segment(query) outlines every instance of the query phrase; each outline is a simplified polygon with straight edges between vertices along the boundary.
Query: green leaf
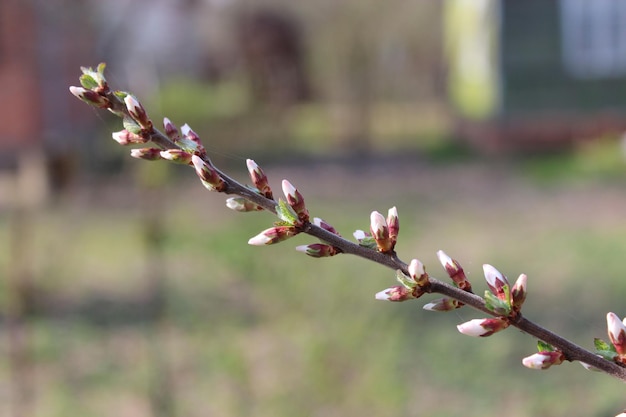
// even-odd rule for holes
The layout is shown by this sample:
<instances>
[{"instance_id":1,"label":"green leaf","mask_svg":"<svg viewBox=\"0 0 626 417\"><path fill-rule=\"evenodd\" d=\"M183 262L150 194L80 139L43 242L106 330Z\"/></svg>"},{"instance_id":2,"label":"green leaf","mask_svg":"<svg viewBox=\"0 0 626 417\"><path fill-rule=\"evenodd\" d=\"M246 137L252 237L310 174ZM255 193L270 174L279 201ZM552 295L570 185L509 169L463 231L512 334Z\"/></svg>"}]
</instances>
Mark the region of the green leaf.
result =
<instances>
[{"instance_id":1,"label":"green leaf","mask_svg":"<svg viewBox=\"0 0 626 417\"><path fill-rule=\"evenodd\" d=\"M611 344L608 343L601 339L595 337L594 341L594 345L596 350L599 351L611 351L615 353L617 353L615 347Z\"/></svg>"},{"instance_id":2,"label":"green leaf","mask_svg":"<svg viewBox=\"0 0 626 417\"><path fill-rule=\"evenodd\" d=\"M500 299L495 295L489 291L485 291L485 307L496 314L502 316L508 316L511 311L511 307L509 302Z\"/></svg>"},{"instance_id":3,"label":"green leaf","mask_svg":"<svg viewBox=\"0 0 626 417\"><path fill-rule=\"evenodd\" d=\"M537 344L537 348L539 352L550 352L555 351L555 348L551 345L541 340L538 340Z\"/></svg>"},{"instance_id":4,"label":"green leaf","mask_svg":"<svg viewBox=\"0 0 626 417\"><path fill-rule=\"evenodd\" d=\"M80 76L79 80L82 86L87 89L93 89L99 86L98 85L98 84L94 78L89 74L84 74Z\"/></svg>"},{"instance_id":5,"label":"green leaf","mask_svg":"<svg viewBox=\"0 0 626 417\"><path fill-rule=\"evenodd\" d=\"M97 72L102 76L104 75L104 71L106 67L106 63L102 62L97 67Z\"/></svg>"},{"instance_id":6,"label":"green leaf","mask_svg":"<svg viewBox=\"0 0 626 417\"><path fill-rule=\"evenodd\" d=\"M130 93L123 91L118 91L120 90L116 91L113 94L122 101L127 97Z\"/></svg>"},{"instance_id":7,"label":"green leaf","mask_svg":"<svg viewBox=\"0 0 626 417\"><path fill-rule=\"evenodd\" d=\"M298 217L294 210L289 206L287 202L280 198L277 205L276 204L276 209L277 215L281 220L285 222L289 225L294 225L298 221Z\"/></svg>"},{"instance_id":8,"label":"green leaf","mask_svg":"<svg viewBox=\"0 0 626 417\"><path fill-rule=\"evenodd\" d=\"M398 282L403 285L406 289L413 290L417 285L417 283L410 277L406 275L399 269L396 272L396 277Z\"/></svg>"},{"instance_id":9,"label":"green leaf","mask_svg":"<svg viewBox=\"0 0 626 417\"><path fill-rule=\"evenodd\" d=\"M125 129L129 132L136 134L140 134L141 130L141 127L133 120L128 117L124 117L123 121L123 125Z\"/></svg>"},{"instance_id":10,"label":"green leaf","mask_svg":"<svg viewBox=\"0 0 626 417\"><path fill-rule=\"evenodd\" d=\"M375 239L371 236L367 236L365 237L359 241L359 245L370 249L376 249L377 245Z\"/></svg>"}]
</instances>

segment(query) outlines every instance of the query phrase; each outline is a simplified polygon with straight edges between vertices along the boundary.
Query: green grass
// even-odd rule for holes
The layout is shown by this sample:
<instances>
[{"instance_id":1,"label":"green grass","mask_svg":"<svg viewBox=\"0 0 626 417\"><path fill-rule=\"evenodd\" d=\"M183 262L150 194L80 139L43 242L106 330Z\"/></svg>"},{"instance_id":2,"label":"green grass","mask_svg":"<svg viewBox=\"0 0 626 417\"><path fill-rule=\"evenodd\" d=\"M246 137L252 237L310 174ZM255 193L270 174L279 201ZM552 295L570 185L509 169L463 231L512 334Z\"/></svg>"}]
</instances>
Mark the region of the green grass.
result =
<instances>
[{"instance_id":1,"label":"green grass","mask_svg":"<svg viewBox=\"0 0 626 417\"><path fill-rule=\"evenodd\" d=\"M521 358L534 352L535 341L511 329L486 340L463 337L454 325L481 315L465 308L448 314L425 313L420 306L432 298L399 304L376 302L373 293L394 284L394 272L348 256L317 260L293 251L294 246L312 241L304 235L273 247L250 247L244 242L274 221L267 213L238 214L224 209L222 196L206 192L196 183L171 186L165 191L161 222L165 232L162 248L167 310L161 321L133 320L111 323L95 322L89 314L57 316L53 306L28 321L29 344L36 374L34 416L151 416L151 405L170 398L179 416L438 416L608 416L624 407L623 384L604 375L588 372L576 364L566 364L544 373L522 368ZM419 257L433 276L443 276L434 251L443 249L463 263L478 293L484 290L480 264L492 263L513 279L521 272L529 274L528 316L589 347L593 337L606 337L604 316L610 309L623 316L623 251L626 229L621 220L626 198L616 186L593 179L544 188L518 177L513 170L492 172L472 163L403 167L401 187L392 187L396 168L373 166L357 171L315 168L312 176L305 167L287 174L282 167L266 167L273 184L276 170L293 180L303 192L313 214L327 219L347 237L356 228L367 228L370 211L397 204L401 221L399 252L402 258ZM61 299L66 307L99 296L115 300L141 300L151 282L140 220L145 211L132 197L123 204L66 205L42 212L33 218L32 265L35 281L51 299ZM8 356L1 356L0 383L3 389L10 385ZM593 216L589 212L608 196L612 201ZM7 218L2 219L2 234L7 234ZM8 412L6 402L0 404L0 414ZM103 304L104 308L122 308L115 304Z\"/></svg>"}]
</instances>

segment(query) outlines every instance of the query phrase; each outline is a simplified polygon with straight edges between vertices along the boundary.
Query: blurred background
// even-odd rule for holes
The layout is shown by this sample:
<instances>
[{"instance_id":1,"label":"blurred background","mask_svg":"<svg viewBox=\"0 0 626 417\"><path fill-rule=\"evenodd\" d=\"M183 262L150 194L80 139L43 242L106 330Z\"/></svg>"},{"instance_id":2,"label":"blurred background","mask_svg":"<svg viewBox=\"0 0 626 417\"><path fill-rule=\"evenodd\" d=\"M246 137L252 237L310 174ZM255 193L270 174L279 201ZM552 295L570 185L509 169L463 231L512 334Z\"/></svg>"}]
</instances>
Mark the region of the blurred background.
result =
<instances>
[{"instance_id":1,"label":"blurred background","mask_svg":"<svg viewBox=\"0 0 626 417\"><path fill-rule=\"evenodd\" d=\"M542 373L522 368L520 359L535 352L535 340L514 330L479 340L459 335L454 325L481 315L464 308L448 314L426 313L420 307L434 296L402 304L374 302L374 293L395 284L394 272L354 258L309 259L292 248L313 241L304 235L272 247L249 247L246 240L272 224L274 218L266 213L238 214L224 208L224 196L205 192L191 169L133 160L109 136L123 127L117 118L84 105L68 93L68 86L77 85L81 67L106 62L110 86L135 93L158 123L165 115L179 126L188 122L203 140L217 165L246 182L245 158L254 158L265 170L275 188L287 177L304 195L312 215L326 219L345 236L368 227L369 212L397 206L402 224L398 249L401 259L420 258L434 277L445 277L434 253L440 248L461 262L479 294L484 290L481 264L490 262L513 280L523 271L530 277L526 316L590 349L594 337L606 338L605 315L609 310L624 317L625 167L621 139L626 123L626 6L618 0L446 0L335 1L235 0L1 0L0 9L0 416L157 416L344 416L612 416L625 407L623 383L570 363Z\"/></svg>"}]
</instances>

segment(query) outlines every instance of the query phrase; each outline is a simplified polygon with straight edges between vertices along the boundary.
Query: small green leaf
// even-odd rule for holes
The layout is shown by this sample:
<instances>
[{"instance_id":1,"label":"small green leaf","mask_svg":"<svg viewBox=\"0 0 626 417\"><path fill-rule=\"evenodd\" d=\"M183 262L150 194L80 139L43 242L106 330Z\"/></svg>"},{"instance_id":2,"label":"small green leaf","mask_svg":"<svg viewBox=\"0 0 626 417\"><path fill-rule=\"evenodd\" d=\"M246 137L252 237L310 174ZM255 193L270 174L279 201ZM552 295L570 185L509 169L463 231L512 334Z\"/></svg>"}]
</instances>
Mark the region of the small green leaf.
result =
<instances>
[{"instance_id":1,"label":"small green leaf","mask_svg":"<svg viewBox=\"0 0 626 417\"><path fill-rule=\"evenodd\" d=\"M277 215L281 220L285 222L289 225L294 225L298 221L298 217L294 210L289 206L287 202L280 198L277 205L276 204L276 209Z\"/></svg>"},{"instance_id":2,"label":"small green leaf","mask_svg":"<svg viewBox=\"0 0 626 417\"><path fill-rule=\"evenodd\" d=\"M123 91L115 91L114 94L116 97L123 101L130 93Z\"/></svg>"},{"instance_id":3,"label":"small green leaf","mask_svg":"<svg viewBox=\"0 0 626 417\"><path fill-rule=\"evenodd\" d=\"M396 272L396 277L398 282L403 285L406 289L413 290L417 285L417 283L410 277L406 275L399 269Z\"/></svg>"},{"instance_id":4,"label":"small green leaf","mask_svg":"<svg viewBox=\"0 0 626 417\"><path fill-rule=\"evenodd\" d=\"M359 245L370 249L376 249L377 245L375 239L371 236L367 236L365 237L359 241Z\"/></svg>"},{"instance_id":5,"label":"small green leaf","mask_svg":"<svg viewBox=\"0 0 626 417\"><path fill-rule=\"evenodd\" d=\"M500 299L495 295L489 291L485 291L485 307L496 314L502 316L507 316L511 313L511 308L510 304L506 301Z\"/></svg>"},{"instance_id":6,"label":"small green leaf","mask_svg":"<svg viewBox=\"0 0 626 417\"><path fill-rule=\"evenodd\" d=\"M551 345L541 340L538 340L537 344L537 348L539 352L550 352L555 351L555 348Z\"/></svg>"},{"instance_id":7,"label":"small green leaf","mask_svg":"<svg viewBox=\"0 0 626 417\"><path fill-rule=\"evenodd\" d=\"M125 129L129 132L136 134L140 134L141 130L141 127L133 120L127 117L124 117L123 121L123 125Z\"/></svg>"},{"instance_id":8,"label":"small green leaf","mask_svg":"<svg viewBox=\"0 0 626 417\"><path fill-rule=\"evenodd\" d=\"M87 89L93 89L99 86L98 85L98 84L94 78L89 74L84 74L80 76L79 80L82 86Z\"/></svg>"},{"instance_id":9,"label":"small green leaf","mask_svg":"<svg viewBox=\"0 0 626 417\"><path fill-rule=\"evenodd\" d=\"M97 67L97 72L102 76L104 75L104 71L106 67L106 63L102 62Z\"/></svg>"},{"instance_id":10,"label":"small green leaf","mask_svg":"<svg viewBox=\"0 0 626 417\"><path fill-rule=\"evenodd\" d=\"M601 339L595 337L594 342L594 346L597 351L611 351L617 353L614 346L613 345L608 343Z\"/></svg>"}]
</instances>

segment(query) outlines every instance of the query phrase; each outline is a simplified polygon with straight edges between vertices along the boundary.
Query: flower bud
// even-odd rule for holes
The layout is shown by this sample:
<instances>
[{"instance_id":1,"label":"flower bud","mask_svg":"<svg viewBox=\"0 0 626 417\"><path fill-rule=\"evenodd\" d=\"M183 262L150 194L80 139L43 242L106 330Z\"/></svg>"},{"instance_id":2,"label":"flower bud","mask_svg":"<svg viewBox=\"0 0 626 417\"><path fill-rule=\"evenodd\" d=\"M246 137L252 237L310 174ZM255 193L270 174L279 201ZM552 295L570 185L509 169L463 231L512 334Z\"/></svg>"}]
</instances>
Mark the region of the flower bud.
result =
<instances>
[{"instance_id":1,"label":"flower bud","mask_svg":"<svg viewBox=\"0 0 626 417\"><path fill-rule=\"evenodd\" d=\"M428 284L428 275L425 270L423 263L417 259L412 259L408 266L408 270L411 277L416 283L418 286L422 287Z\"/></svg>"},{"instance_id":2,"label":"flower bud","mask_svg":"<svg viewBox=\"0 0 626 417\"><path fill-rule=\"evenodd\" d=\"M471 292L472 290L470 282L467 279L463 269L458 261L454 260L443 251L439 250L436 254L441 264L444 268L449 276L453 281L457 287L466 291Z\"/></svg>"},{"instance_id":3,"label":"flower bud","mask_svg":"<svg viewBox=\"0 0 626 417\"><path fill-rule=\"evenodd\" d=\"M389 238L391 242L392 248L395 248L395 244L396 244L399 231L399 221L397 209L395 206L388 210L388 215L386 220L389 232Z\"/></svg>"},{"instance_id":4,"label":"flower bud","mask_svg":"<svg viewBox=\"0 0 626 417\"><path fill-rule=\"evenodd\" d=\"M385 253L389 252L393 250L393 246L391 240L389 236L389 229L386 220L382 214L376 211L372 211L370 218L370 228L372 236L376 242L377 247L379 252Z\"/></svg>"},{"instance_id":5,"label":"flower bud","mask_svg":"<svg viewBox=\"0 0 626 417\"><path fill-rule=\"evenodd\" d=\"M560 351L542 351L524 358L523 357L522 363L525 367L538 370L543 369L547 369L553 365L558 365L562 363L565 359L563 353Z\"/></svg>"},{"instance_id":6,"label":"flower bud","mask_svg":"<svg viewBox=\"0 0 626 417\"><path fill-rule=\"evenodd\" d=\"M527 290L527 276L524 274L520 274L513 287L511 290L511 303L512 307L518 310L520 309L522 305L526 298Z\"/></svg>"},{"instance_id":7,"label":"flower bud","mask_svg":"<svg viewBox=\"0 0 626 417\"><path fill-rule=\"evenodd\" d=\"M483 267L485 278L488 286L493 294L503 301L509 301L509 284L507 278L502 274L498 270L492 266L488 264L484 264Z\"/></svg>"},{"instance_id":8,"label":"flower bud","mask_svg":"<svg viewBox=\"0 0 626 417\"><path fill-rule=\"evenodd\" d=\"M611 342L617 351L618 355L622 356L626 355L626 326L623 321L621 321L617 315L611 312L607 313L607 319L608 335Z\"/></svg>"},{"instance_id":9,"label":"flower bud","mask_svg":"<svg viewBox=\"0 0 626 417\"><path fill-rule=\"evenodd\" d=\"M458 308L463 305L463 304L455 299L444 297L445 298L438 299L424 305L422 309L429 311L442 311L440 312L450 311Z\"/></svg>"},{"instance_id":10,"label":"flower bud","mask_svg":"<svg viewBox=\"0 0 626 417\"><path fill-rule=\"evenodd\" d=\"M161 149L157 148L141 148L137 149L132 149L130 153L131 157L139 159L147 160L152 161L161 159L161 154L160 156Z\"/></svg>"},{"instance_id":11,"label":"flower bud","mask_svg":"<svg viewBox=\"0 0 626 417\"><path fill-rule=\"evenodd\" d=\"M217 171L211 165L207 163L199 156L194 154L191 159L191 161L195 169L197 174L204 186L208 189L212 191L223 191L225 188L225 184Z\"/></svg>"},{"instance_id":12,"label":"flower bud","mask_svg":"<svg viewBox=\"0 0 626 417\"><path fill-rule=\"evenodd\" d=\"M247 159L246 162L250 177L254 185L261 194L262 195L269 199L273 199L273 194L268 182L268 178L262 169L251 159Z\"/></svg>"},{"instance_id":13,"label":"flower bud","mask_svg":"<svg viewBox=\"0 0 626 417\"><path fill-rule=\"evenodd\" d=\"M298 230L292 226L276 226L265 230L259 234L248 240L248 244L260 246L274 244L285 240L298 234Z\"/></svg>"},{"instance_id":14,"label":"flower bud","mask_svg":"<svg viewBox=\"0 0 626 417\"><path fill-rule=\"evenodd\" d=\"M241 212L260 211L264 209L253 202L242 197L231 197L226 200L226 206L232 210Z\"/></svg>"},{"instance_id":15,"label":"flower bud","mask_svg":"<svg viewBox=\"0 0 626 417\"><path fill-rule=\"evenodd\" d=\"M160 156L161 154L162 159L168 160L176 163L188 165L191 164L192 154L186 152L181 149L168 149L160 152Z\"/></svg>"},{"instance_id":16,"label":"flower bud","mask_svg":"<svg viewBox=\"0 0 626 417\"><path fill-rule=\"evenodd\" d=\"M457 326L457 329L463 334L476 337L486 337L491 335L508 327L510 322L502 318L487 318L485 319L474 319Z\"/></svg>"},{"instance_id":17,"label":"flower bud","mask_svg":"<svg viewBox=\"0 0 626 417\"><path fill-rule=\"evenodd\" d=\"M379 292L375 294L375 299L379 300L386 301L400 302L416 298L411 290L402 285L400 286L395 286L391 287Z\"/></svg>"},{"instance_id":18,"label":"flower bud","mask_svg":"<svg viewBox=\"0 0 626 417\"><path fill-rule=\"evenodd\" d=\"M178 130L176 126L166 117L165 117L163 121L164 129L166 136L171 140L176 143L180 140L180 135Z\"/></svg>"},{"instance_id":19,"label":"flower bud","mask_svg":"<svg viewBox=\"0 0 626 417\"><path fill-rule=\"evenodd\" d=\"M340 236L340 235L336 229L332 226L320 218L315 217L313 220L314 225L315 225L338 236Z\"/></svg>"},{"instance_id":20,"label":"flower bud","mask_svg":"<svg viewBox=\"0 0 626 417\"><path fill-rule=\"evenodd\" d=\"M296 246L296 250L306 254L309 256L317 258L334 256L339 253L335 247L331 245L319 243L315 243L313 244Z\"/></svg>"},{"instance_id":21,"label":"flower bud","mask_svg":"<svg viewBox=\"0 0 626 417\"><path fill-rule=\"evenodd\" d=\"M304 199L302 195L288 180L284 179L282 182L282 189L288 203L296 213L298 215L298 219L303 222L309 222L309 212L305 206Z\"/></svg>"},{"instance_id":22,"label":"flower bud","mask_svg":"<svg viewBox=\"0 0 626 417\"><path fill-rule=\"evenodd\" d=\"M144 108L138 100L131 94L127 94L124 98L124 102L130 115L134 121L138 124L144 129L151 130L153 127L152 121L148 117L146 112Z\"/></svg>"},{"instance_id":23,"label":"flower bud","mask_svg":"<svg viewBox=\"0 0 626 417\"><path fill-rule=\"evenodd\" d=\"M206 150L204 146L203 146L199 137L190 127L188 124L184 124L181 128L181 131L184 137L178 141L178 145L189 152L198 154L202 156L206 156Z\"/></svg>"},{"instance_id":24,"label":"flower bud","mask_svg":"<svg viewBox=\"0 0 626 417\"><path fill-rule=\"evenodd\" d=\"M112 138L121 145L125 146L131 144L139 144L148 142L148 138L141 135L130 132L125 129L124 130L112 133Z\"/></svg>"},{"instance_id":25,"label":"flower bud","mask_svg":"<svg viewBox=\"0 0 626 417\"><path fill-rule=\"evenodd\" d=\"M102 108L110 108L110 102L105 96L101 95L96 92L92 90L81 87L72 86L68 88L72 94L76 97L88 104L95 107Z\"/></svg>"}]
</instances>

